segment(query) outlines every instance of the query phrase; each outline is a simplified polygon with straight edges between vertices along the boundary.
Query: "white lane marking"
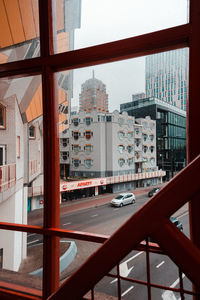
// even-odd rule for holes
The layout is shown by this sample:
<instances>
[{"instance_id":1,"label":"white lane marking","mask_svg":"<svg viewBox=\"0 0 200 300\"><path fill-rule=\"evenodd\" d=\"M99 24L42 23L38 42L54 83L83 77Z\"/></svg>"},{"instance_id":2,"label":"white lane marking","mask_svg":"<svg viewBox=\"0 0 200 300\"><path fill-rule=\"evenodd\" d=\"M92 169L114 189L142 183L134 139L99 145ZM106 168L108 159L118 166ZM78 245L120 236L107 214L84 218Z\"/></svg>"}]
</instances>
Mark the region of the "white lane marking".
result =
<instances>
[{"instance_id":1,"label":"white lane marking","mask_svg":"<svg viewBox=\"0 0 200 300\"><path fill-rule=\"evenodd\" d=\"M177 280L171 285L169 286L172 288L173 288L179 283L180 279L181 278L177 278ZM182 276L182 280L185 276L185 275L183 272Z\"/></svg>"},{"instance_id":2,"label":"white lane marking","mask_svg":"<svg viewBox=\"0 0 200 300\"><path fill-rule=\"evenodd\" d=\"M95 217L99 215L97 214L93 215L90 217Z\"/></svg>"},{"instance_id":3,"label":"white lane marking","mask_svg":"<svg viewBox=\"0 0 200 300\"><path fill-rule=\"evenodd\" d=\"M116 278L109 283L111 284L117 281L117 278Z\"/></svg>"},{"instance_id":4,"label":"white lane marking","mask_svg":"<svg viewBox=\"0 0 200 300\"><path fill-rule=\"evenodd\" d=\"M124 277L127 277L131 271L134 267L133 265L131 268L128 268L127 262L126 261L122 263L121 263L119 267L120 269L120 275Z\"/></svg>"},{"instance_id":5,"label":"white lane marking","mask_svg":"<svg viewBox=\"0 0 200 300\"><path fill-rule=\"evenodd\" d=\"M177 299L172 291L165 291L162 295L163 300L177 300ZM173 288L179 283L180 279L179 278L171 285L169 286L172 288ZM182 280L185 276L185 275L183 272L182 276Z\"/></svg>"},{"instance_id":6,"label":"white lane marking","mask_svg":"<svg viewBox=\"0 0 200 300\"><path fill-rule=\"evenodd\" d=\"M131 286L131 287L127 289L124 293L121 294L122 297L126 295L128 292L134 288L134 286Z\"/></svg>"},{"instance_id":7,"label":"white lane marking","mask_svg":"<svg viewBox=\"0 0 200 300\"><path fill-rule=\"evenodd\" d=\"M72 223L70 222L66 222L68 223L63 224L63 226L70 225Z\"/></svg>"},{"instance_id":8,"label":"white lane marking","mask_svg":"<svg viewBox=\"0 0 200 300\"><path fill-rule=\"evenodd\" d=\"M114 210L119 210L119 208L114 208Z\"/></svg>"},{"instance_id":9,"label":"white lane marking","mask_svg":"<svg viewBox=\"0 0 200 300\"><path fill-rule=\"evenodd\" d=\"M145 252L143 251L140 252L131 257L124 262L128 263L130 261L143 253Z\"/></svg>"},{"instance_id":10,"label":"white lane marking","mask_svg":"<svg viewBox=\"0 0 200 300\"><path fill-rule=\"evenodd\" d=\"M36 235L36 233L31 233L33 234L28 234L28 237Z\"/></svg>"},{"instance_id":11,"label":"white lane marking","mask_svg":"<svg viewBox=\"0 0 200 300\"><path fill-rule=\"evenodd\" d=\"M187 213L189 212L186 212L181 215L176 218L179 219L189 214Z\"/></svg>"},{"instance_id":12,"label":"white lane marking","mask_svg":"<svg viewBox=\"0 0 200 300\"><path fill-rule=\"evenodd\" d=\"M39 239L32 241L26 244L28 245L39 241Z\"/></svg>"},{"instance_id":13,"label":"white lane marking","mask_svg":"<svg viewBox=\"0 0 200 300\"><path fill-rule=\"evenodd\" d=\"M165 262L166 261L162 261L161 263L156 266L156 268L158 268L164 264Z\"/></svg>"},{"instance_id":14,"label":"white lane marking","mask_svg":"<svg viewBox=\"0 0 200 300\"><path fill-rule=\"evenodd\" d=\"M162 299L165 300L177 300L177 299L174 294L173 292L168 290L169 291L165 291L162 295Z\"/></svg>"},{"instance_id":15,"label":"white lane marking","mask_svg":"<svg viewBox=\"0 0 200 300\"><path fill-rule=\"evenodd\" d=\"M127 277L131 271L134 267L133 265L132 267L128 269L127 263L143 253L145 252L143 251L142 251L138 253L128 259L120 264L119 269L120 267L120 275L124 277ZM113 280L109 283L111 284L117 281L117 277L116 279Z\"/></svg>"}]
</instances>

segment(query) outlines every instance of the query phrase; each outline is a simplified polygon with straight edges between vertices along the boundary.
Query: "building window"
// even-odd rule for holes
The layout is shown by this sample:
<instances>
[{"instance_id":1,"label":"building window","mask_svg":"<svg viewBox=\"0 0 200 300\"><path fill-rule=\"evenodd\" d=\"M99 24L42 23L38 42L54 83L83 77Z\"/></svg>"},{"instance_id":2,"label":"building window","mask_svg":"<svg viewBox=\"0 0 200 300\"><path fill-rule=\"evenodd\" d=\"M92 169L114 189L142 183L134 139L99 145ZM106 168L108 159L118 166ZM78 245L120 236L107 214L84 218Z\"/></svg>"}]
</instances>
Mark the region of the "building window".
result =
<instances>
[{"instance_id":1,"label":"building window","mask_svg":"<svg viewBox=\"0 0 200 300\"><path fill-rule=\"evenodd\" d=\"M145 142L147 139L147 134L143 134L143 138Z\"/></svg>"},{"instance_id":2,"label":"building window","mask_svg":"<svg viewBox=\"0 0 200 300\"><path fill-rule=\"evenodd\" d=\"M131 127L133 124L133 120L132 119L128 119L127 122L129 127Z\"/></svg>"},{"instance_id":3,"label":"building window","mask_svg":"<svg viewBox=\"0 0 200 300\"><path fill-rule=\"evenodd\" d=\"M112 116L106 116L106 122L112 122Z\"/></svg>"},{"instance_id":4,"label":"building window","mask_svg":"<svg viewBox=\"0 0 200 300\"><path fill-rule=\"evenodd\" d=\"M148 147L147 146L143 146L143 152L146 153L148 149Z\"/></svg>"},{"instance_id":5,"label":"building window","mask_svg":"<svg viewBox=\"0 0 200 300\"><path fill-rule=\"evenodd\" d=\"M135 139L135 144L138 148L140 144L140 139Z\"/></svg>"},{"instance_id":6,"label":"building window","mask_svg":"<svg viewBox=\"0 0 200 300\"><path fill-rule=\"evenodd\" d=\"M20 136L17 136L17 158L20 158Z\"/></svg>"},{"instance_id":7,"label":"building window","mask_svg":"<svg viewBox=\"0 0 200 300\"><path fill-rule=\"evenodd\" d=\"M73 153L78 153L81 149L82 148L78 145L74 145L76 144L72 145L72 150L75 152Z\"/></svg>"},{"instance_id":8,"label":"building window","mask_svg":"<svg viewBox=\"0 0 200 300\"><path fill-rule=\"evenodd\" d=\"M6 127L6 110L5 105L4 107L1 103L0 105L0 129L5 129Z\"/></svg>"},{"instance_id":9,"label":"building window","mask_svg":"<svg viewBox=\"0 0 200 300\"><path fill-rule=\"evenodd\" d=\"M123 118L119 118L118 121L118 122L121 127L124 123L124 119Z\"/></svg>"},{"instance_id":10,"label":"building window","mask_svg":"<svg viewBox=\"0 0 200 300\"><path fill-rule=\"evenodd\" d=\"M29 138L34 139L35 139L35 127L33 125L29 127Z\"/></svg>"},{"instance_id":11,"label":"building window","mask_svg":"<svg viewBox=\"0 0 200 300\"><path fill-rule=\"evenodd\" d=\"M125 146L123 145L119 145L118 148L119 152L122 153L124 152L125 148Z\"/></svg>"},{"instance_id":12,"label":"building window","mask_svg":"<svg viewBox=\"0 0 200 300\"><path fill-rule=\"evenodd\" d=\"M140 131L139 132L139 128L135 128L135 134L138 135Z\"/></svg>"},{"instance_id":13,"label":"building window","mask_svg":"<svg viewBox=\"0 0 200 300\"><path fill-rule=\"evenodd\" d=\"M155 163L155 158L153 157L149 159L151 160L150 161L151 165L154 165Z\"/></svg>"},{"instance_id":14,"label":"building window","mask_svg":"<svg viewBox=\"0 0 200 300\"><path fill-rule=\"evenodd\" d=\"M93 132L91 131L85 131L84 135L86 139L89 139L93 136Z\"/></svg>"},{"instance_id":15,"label":"building window","mask_svg":"<svg viewBox=\"0 0 200 300\"><path fill-rule=\"evenodd\" d=\"M123 131L119 131L118 134L118 135L121 140L125 137L125 133Z\"/></svg>"},{"instance_id":16,"label":"building window","mask_svg":"<svg viewBox=\"0 0 200 300\"><path fill-rule=\"evenodd\" d=\"M147 122L142 122L142 124L145 131L147 128Z\"/></svg>"},{"instance_id":17,"label":"building window","mask_svg":"<svg viewBox=\"0 0 200 300\"><path fill-rule=\"evenodd\" d=\"M128 131L127 136L129 140L133 138L133 132L129 132Z\"/></svg>"},{"instance_id":18,"label":"building window","mask_svg":"<svg viewBox=\"0 0 200 300\"><path fill-rule=\"evenodd\" d=\"M140 153L137 151L135 151L135 156L138 160L140 157Z\"/></svg>"},{"instance_id":19,"label":"building window","mask_svg":"<svg viewBox=\"0 0 200 300\"><path fill-rule=\"evenodd\" d=\"M118 161L119 166L122 167L125 163L125 159L124 158L120 158Z\"/></svg>"},{"instance_id":20,"label":"building window","mask_svg":"<svg viewBox=\"0 0 200 300\"><path fill-rule=\"evenodd\" d=\"M150 135L150 140L153 141L154 139L154 135Z\"/></svg>"},{"instance_id":21,"label":"building window","mask_svg":"<svg viewBox=\"0 0 200 300\"><path fill-rule=\"evenodd\" d=\"M85 145L84 149L86 153L86 154L90 154L92 152L93 148L94 147L90 144L86 145Z\"/></svg>"},{"instance_id":22,"label":"building window","mask_svg":"<svg viewBox=\"0 0 200 300\"><path fill-rule=\"evenodd\" d=\"M155 152L154 151L154 146L151 146L150 149L151 153Z\"/></svg>"},{"instance_id":23,"label":"building window","mask_svg":"<svg viewBox=\"0 0 200 300\"><path fill-rule=\"evenodd\" d=\"M155 127L155 123L151 122L150 122L149 126L151 130Z\"/></svg>"},{"instance_id":24,"label":"building window","mask_svg":"<svg viewBox=\"0 0 200 300\"><path fill-rule=\"evenodd\" d=\"M101 121L104 122L105 122L105 116L101 116Z\"/></svg>"},{"instance_id":25,"label":"building window","mask_svg":"<svg viewBox=\"0 0 200 300\"><path fill-rule=\"evenodd\" d=\"M131 153L133 150L133 145L128 145L127 148L128 153Z\"/></svg>"},{"instance_id":26,"label":"building window","mask_svg":"<svg viewBox=\"0 0 200 300\"><path fill-rule=\"evenodd\" d=\"M133 161L134 163L133 158L128 158L127 160L128 166L129 166L133 165Z\"/></svg>"},{"instance_id":27,"label":"building window","mask_svg":"<svg viewBox=\"0 0 200 300\"><path fill-rule=\"evenodd\" d=\"M84 120L86 125L88 126L92 124L91 123L93 122L93 119L90 117L86 117Z\"/></svg>"},{"instance_id":28,"label":"building window","mask_svg":"<svg viewBox=\"0 0 200 300\"><path fill-rule=\"evenodd\" d=\"M75 168L78 168L81 162L81 160L77 159L72 159L72 163Z\"/></svg>"},{"instance_id":29,"label":"building window","mask_svg":"<svg viewBox=\"0 0 200 300\"><path fill-rule=\"evenodd\" d=\"M80 119L78 118L74 118L73 117L72 122L74 125L74 126L78 126L80 121Z\"/></svg>"},{"instance_id":30,"label":"building window","mask_svg":"<svg viewBox=\"0 0 200 300\"><path fill-rule=\"evenodd\" d=\"M93 160L92 162L92 159L85 159L84 162L86 168L91 168L92 164Z\"/></svg>"},{"instance_id":31,"label":"building window","mask_svg":"<svg viewBox=\"0 0 200 300\"><path fill-rule=\"evenodd\" d=\"M65 148L68 144L69 143L69 139L68 138L64 138L62 141L63 148L64 146Z\"/></svg>"},{"instance_id":32,"label":"building window","mask_svg":"<svg viewBox=\"0 0 200 300\"><path fill-rule=\"evenodd\" d=\"M75 140L79 140L78 139L80 135L80 132L76 131L72 131L72 135Z\"/></svg>"},{"instance_id":33,"label":"building window","mask_svg":"<svg viewBox=\"0 0 200 300\"><path fill-rule=\"evenodd\" d=\"M67 160L67 159L69 156L69 152L67 150L66 152L62 152L62 156L63 160Z\"/></svg>"}]
</instances>

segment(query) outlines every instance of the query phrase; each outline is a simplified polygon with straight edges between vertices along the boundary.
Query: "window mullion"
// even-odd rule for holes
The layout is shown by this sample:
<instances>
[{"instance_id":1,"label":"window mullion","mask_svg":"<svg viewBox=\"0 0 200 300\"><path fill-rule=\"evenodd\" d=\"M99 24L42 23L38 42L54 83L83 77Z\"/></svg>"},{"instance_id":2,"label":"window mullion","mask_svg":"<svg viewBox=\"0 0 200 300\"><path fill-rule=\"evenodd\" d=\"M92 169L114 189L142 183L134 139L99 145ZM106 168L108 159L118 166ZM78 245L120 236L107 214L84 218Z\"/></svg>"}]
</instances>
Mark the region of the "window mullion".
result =
<instances>
[{"instance_id":1,"label":"window mullion","mask_svg":"<svg viewBox=\"0 0 200 300\"><path fill-rule=\"evenodd\" d=\"M55 76L48 64L47 60L44 60L45 62L42 67L42 84L43 106L43 116L44 138L44 228L59 228L59 223L60 219L59 212L60 211L59 204L59 184L60 180L59 175L59 137L57 128L58 122L58 105L56 102L56 87ZM43 298L45 299L59 287L59 237L44 235L43 246ZM53 52L54 46L53 41L57 41L53 37L56 36L56 30L54 33L54 28L56 28L53 24L54 19L53 16L55 1L53 0L39 0L40 35L41 58L45 58L55 53Z\"/></svg>"}]
</instances>

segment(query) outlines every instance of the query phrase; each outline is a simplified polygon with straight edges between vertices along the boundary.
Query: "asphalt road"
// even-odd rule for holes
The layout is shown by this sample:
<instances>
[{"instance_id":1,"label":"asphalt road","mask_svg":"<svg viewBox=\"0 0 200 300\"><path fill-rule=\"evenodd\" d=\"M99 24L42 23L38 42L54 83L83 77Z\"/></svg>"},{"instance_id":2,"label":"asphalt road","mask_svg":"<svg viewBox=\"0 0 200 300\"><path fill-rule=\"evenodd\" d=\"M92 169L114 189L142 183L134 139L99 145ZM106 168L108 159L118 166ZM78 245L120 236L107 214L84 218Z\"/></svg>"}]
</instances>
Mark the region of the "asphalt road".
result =
<instances>
[{"instance_id":1,"label":"asphalt road","mask_svg":"<svg viewBox=\"0 0 200 300\"><path fill-rule=\"evenodd\" d=\"M61 227L65 229L83 231L109 235L111 234L132 215L149 199L146 196L142 195L137 197L135 204L125 206L121 208L112 207L108 204L67 214L61 216ZM152 283L179 288L178 269L174 263L166 256L155 254L150 254L150 262L151 270L150 274ZM122 272L122 276L146 281L146 254L143 252L132 251L120 264L120 272ZM125 281L121 281L121 294L124 300L135 299L147 299L147 288L138 284ZM104 277L102 281L95 287L97 291L106 293L113 296L117 296L117 281L109 277ZM153 288L151 290L153 300L162 299L166 300L171 299L173 300L181 298L179 294ZM90 250L83 249L85 242L77 243L78 253L84 253L85 257L82 258L82 262L94 251L96 250L97 246L90 247ZM178 217L183 224L184 234L189 235L189 225L188 214L184 213ZM42 241L42 237L34 234L29 234L27 244L31 246ZM183 281L185 289L191 289L191 282L184 276ZM185 299L189 300L193 297L185 295ZM80 262L73 268L76 268L82 263Z\"/></svg>"}]
</instances>

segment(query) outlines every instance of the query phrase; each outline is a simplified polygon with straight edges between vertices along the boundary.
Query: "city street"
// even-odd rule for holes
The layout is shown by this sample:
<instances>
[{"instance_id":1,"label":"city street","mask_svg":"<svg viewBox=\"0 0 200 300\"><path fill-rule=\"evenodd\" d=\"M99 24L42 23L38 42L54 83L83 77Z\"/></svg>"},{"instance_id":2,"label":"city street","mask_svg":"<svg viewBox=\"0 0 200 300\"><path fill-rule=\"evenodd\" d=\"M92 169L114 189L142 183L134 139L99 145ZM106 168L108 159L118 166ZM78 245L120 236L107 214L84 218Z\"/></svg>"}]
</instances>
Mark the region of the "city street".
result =
<instances>
[{"instance_id":1,"label":"city street","mask_svg":"<svg viewBox=\"0 0 200 300\"><path fill-rule=\"evenodd\" d=\"M61 214L61 228L72 230L82 231L110 235L142 206L148 200L147 193L143 194L137 196L135 204L125 206L120 208L112 207L109 202L102 205L84 209L68 213ZM151 282L155 284L159 284L176 288L179 287L178 270L175 264L166 256L155 254L150 254L151 276ZM120 271L122 276L146 281L146 256L144 252L133 251L120 263ZM69 275L85 261L89 255L93 253L100 245L88 242L76 241L78 250L76 259L69 267L66 274ZM147 299L147 288L138 284L132 284L131 282L121 281L121 294L124 299ZM106 293L113 296L117 296L117 280L110 277L104 277L96 287L96 291ZM153 299L179 299L181 296L168 291L152 288ZM182 222L184 230L184 234L189 235L188 216L187 211L181 210L175 214L180 221ZM41 242L40 236L32 234L28 235L28 246L31 246ZM191 289L191 285L188 279L183 275L184 289ZM192 296L186 296L185 299L191 300ZM112 198L111 194L108 198Z\"/></svg>"}]
</instances>

